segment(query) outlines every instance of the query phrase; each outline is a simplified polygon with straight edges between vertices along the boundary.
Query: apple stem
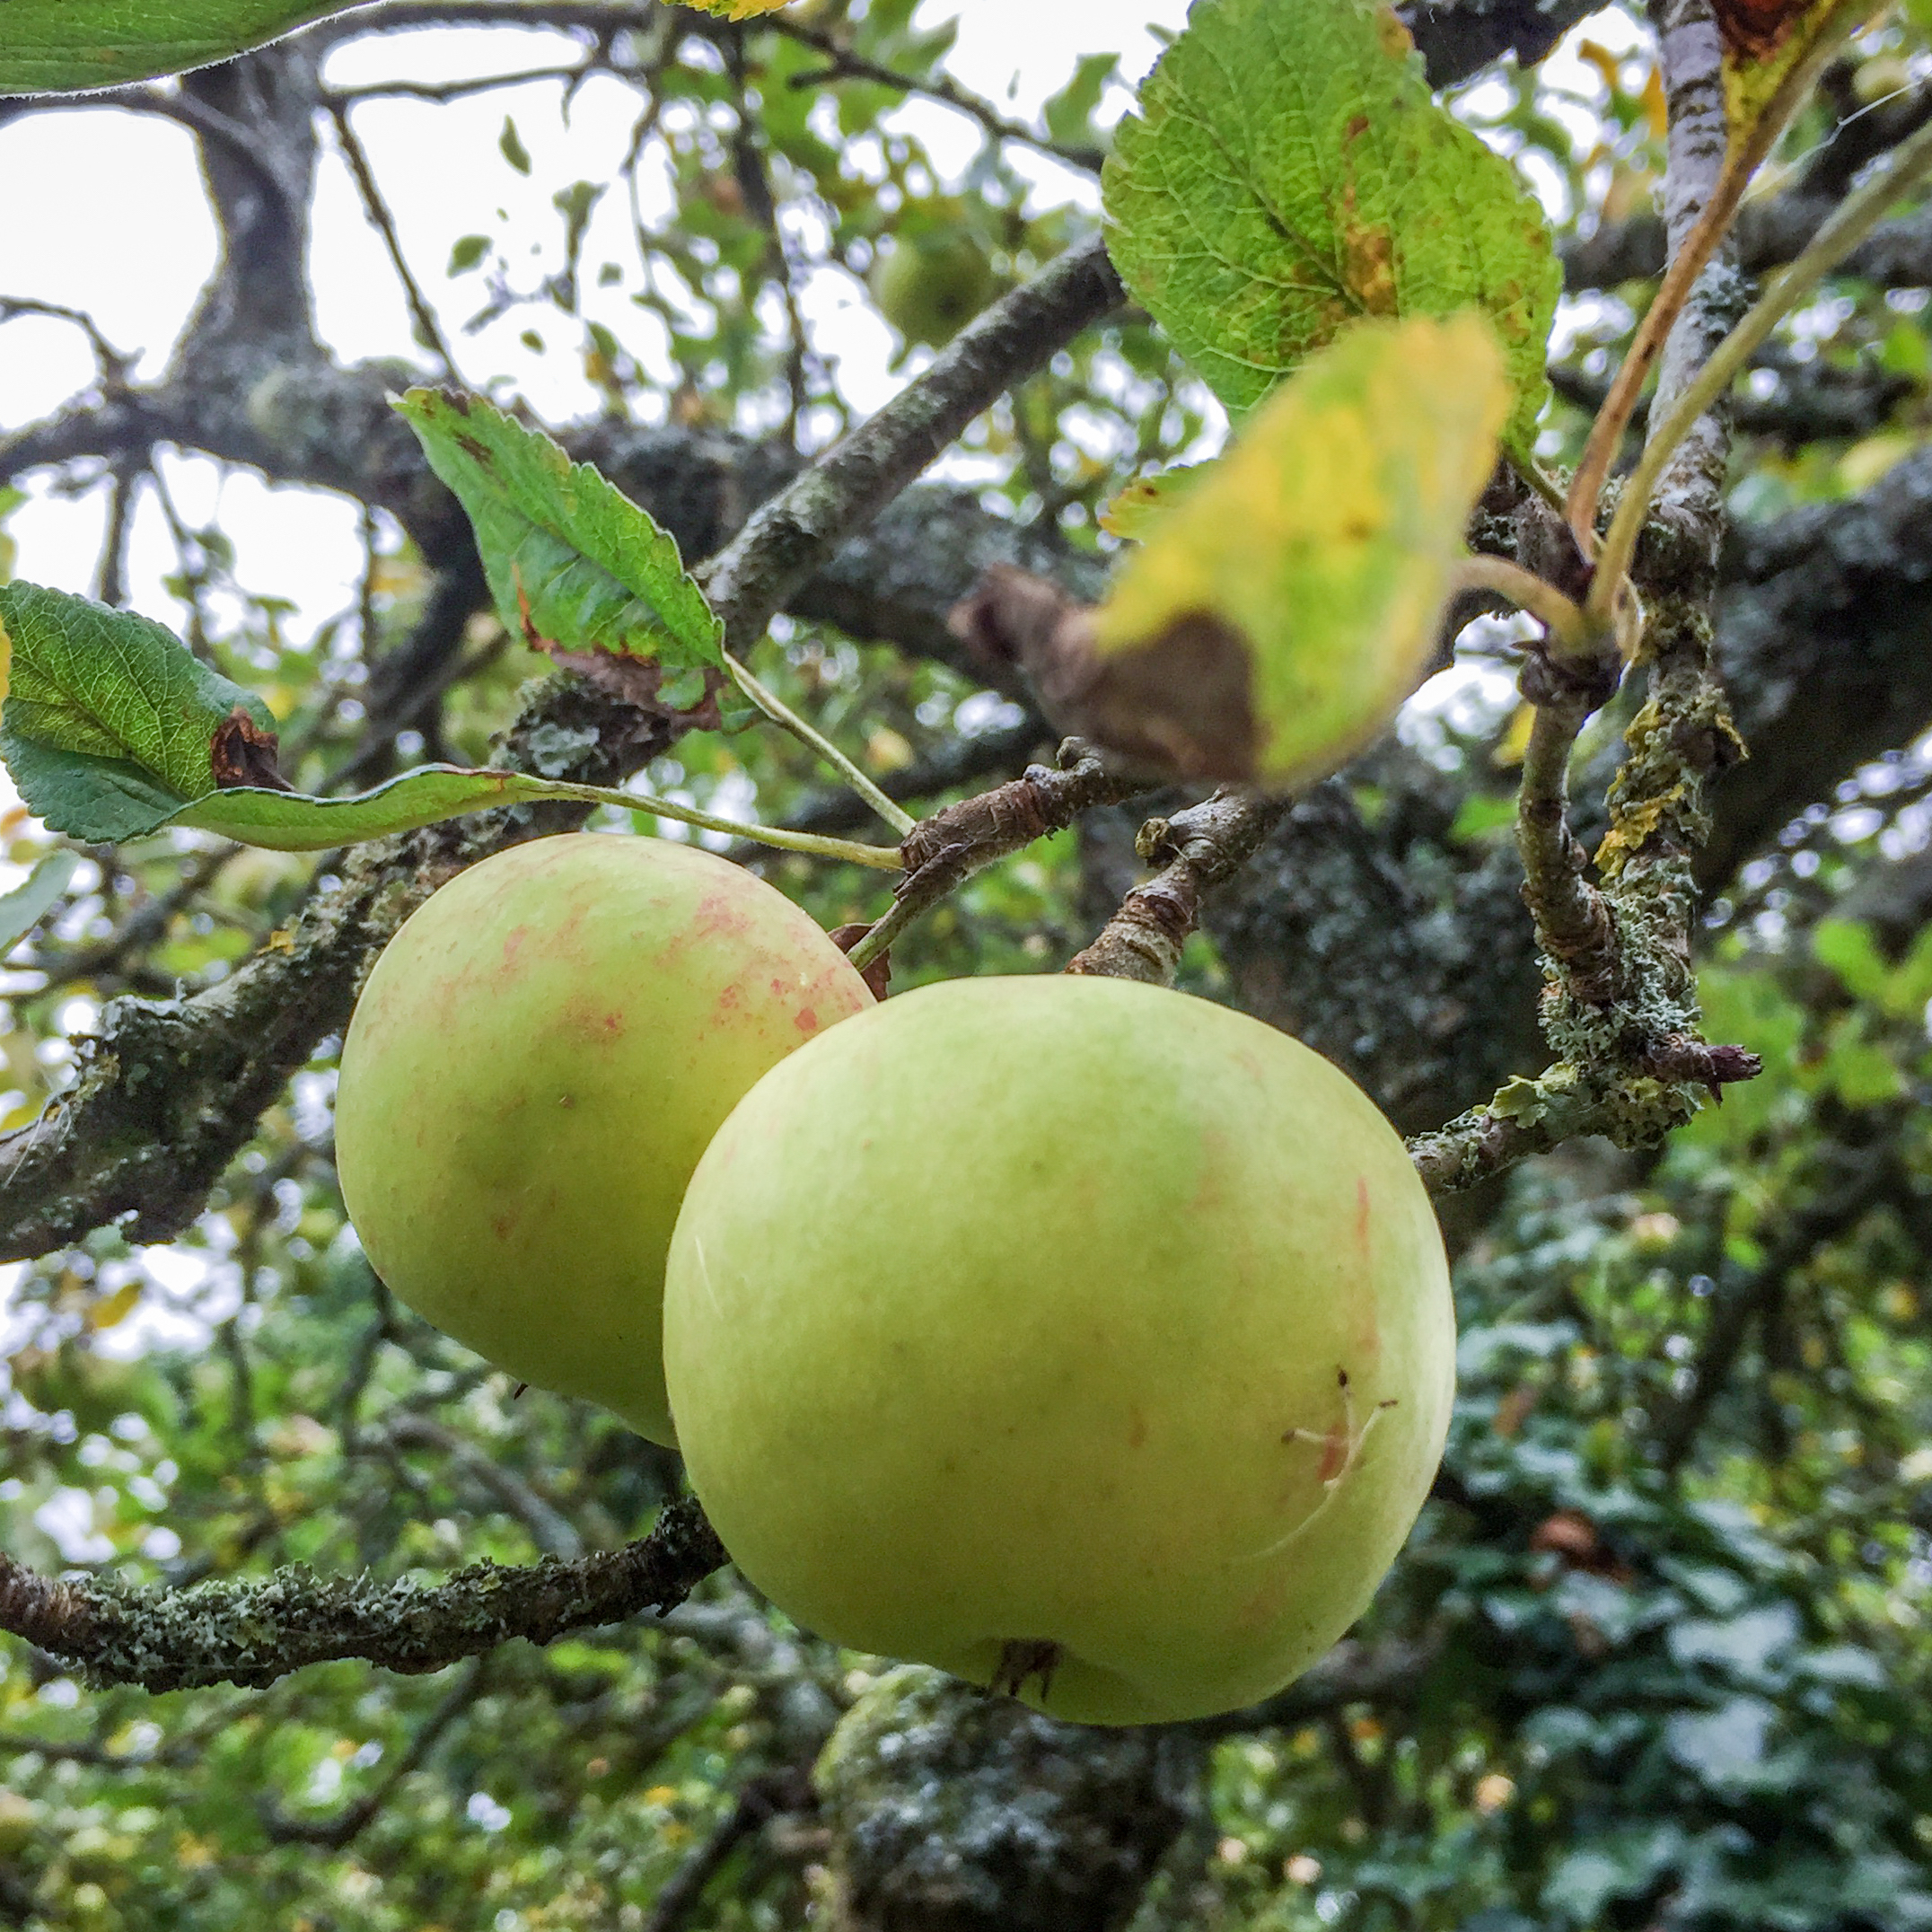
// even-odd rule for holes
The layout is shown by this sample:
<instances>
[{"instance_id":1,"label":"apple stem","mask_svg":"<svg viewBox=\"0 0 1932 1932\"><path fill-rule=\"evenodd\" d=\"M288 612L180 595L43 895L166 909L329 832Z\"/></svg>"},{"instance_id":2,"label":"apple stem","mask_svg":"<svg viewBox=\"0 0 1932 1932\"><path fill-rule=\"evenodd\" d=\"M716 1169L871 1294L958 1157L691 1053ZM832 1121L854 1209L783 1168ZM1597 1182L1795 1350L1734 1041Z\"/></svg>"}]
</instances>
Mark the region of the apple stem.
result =
<instances>
[{"instance_id":1,"label":"apple stem","mask_svg":"<svg viewBox=\"0 0 1932 1932\"><path fill-rule=\"evenodd\" d=\"M917 821L881 789L856 763L757 680L742 662L726 653L726 667L742 691L766 717L793 733L841 777L853 791L901 838L911 830Z\"/></svg>"},{"instance_id":2,"label":"apple stem","mask_svg":"<svg viewBox=\"0 0 1932 1932\"><path fill-rule=\"evenodd\" d=\"M1037 1678L1042 1701L1049 1695L1052 1681L1063 1655L1063 1646L1051 1639L1009 1639L1003 1645L1000 1657L987 1688L997 1694L1019 1698L1030 1682Z\"/></svg>"}]
</instances>

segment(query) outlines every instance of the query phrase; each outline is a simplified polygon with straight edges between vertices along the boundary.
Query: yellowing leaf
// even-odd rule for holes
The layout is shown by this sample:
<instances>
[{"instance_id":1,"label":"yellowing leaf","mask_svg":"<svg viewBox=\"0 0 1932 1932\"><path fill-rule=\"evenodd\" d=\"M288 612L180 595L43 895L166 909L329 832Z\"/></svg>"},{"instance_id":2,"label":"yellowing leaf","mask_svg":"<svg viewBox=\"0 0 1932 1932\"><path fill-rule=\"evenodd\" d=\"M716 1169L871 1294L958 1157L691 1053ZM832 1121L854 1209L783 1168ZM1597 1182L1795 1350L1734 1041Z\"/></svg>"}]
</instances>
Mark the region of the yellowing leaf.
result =
<instances>
[{"instance_id":1,"label":"yellowing leaf","mask_svg":"<svg viewBox=\"0 0 1932 1932\"><path fill-rule=\"evenodd\" d=\"M1095 616L1099 703L1117 742L1196 776L1296 787L1334 770L1384 728L1429 664L1471 509L1490 474L1513 396L1494 331L1478 312L1450 319L1362 323L1309 361L1253 418L1235 447L1165 513Z\"/></svg>"},{"instance_id":2,"label":"yellowing leaf","mask_svg":"<svg viewBox=\"0 0 1932 1932\"><path fill-rule=\"evenodd\" d=\"M1877 0L1719 0L1714 7L1724 40L1726 117L1732 155L1741 160L1747 150L1753 167L1795 109L1826 53L1878 10Z\"/></svg>"},{"instance_id":3,"label":"yellowing leaf","mask_svg":"<svg viewBox=\"0 0 1932 1932\"><path fill-rule=\"evenodd\" d=\"M133 1312L141 1296L144 1284L138 1277L128 1281L107 1297L92 1304L85 1316L85 1324L91 1330L98 1332L117 1325Z\"/></svg>"},{"instance_id":4,"label":"yellowing leaf","mask_svg":"<svg viewBox=\"0 0 1932 1932\"><path fill-rule=\"evenodd\" d=\"M781 6L789 4L789 0L683 0L683 4L690 4L698 10L734 21L751 18L776 11Z\"/></svg>"},{"instance_id":5,"label":"yellowing leaf","mask_svg":"<svg viewBox=\"0 0 1932 1932\"><path fill-rule=\"evenodd\" d=\"M1181 495L1205 472L1205 465L1181 465L1136 480L1120 490L1099 514L1101 528L1121 540L1143 540L1160 515L1180 499Z\"/></svg>"}]
</instances>

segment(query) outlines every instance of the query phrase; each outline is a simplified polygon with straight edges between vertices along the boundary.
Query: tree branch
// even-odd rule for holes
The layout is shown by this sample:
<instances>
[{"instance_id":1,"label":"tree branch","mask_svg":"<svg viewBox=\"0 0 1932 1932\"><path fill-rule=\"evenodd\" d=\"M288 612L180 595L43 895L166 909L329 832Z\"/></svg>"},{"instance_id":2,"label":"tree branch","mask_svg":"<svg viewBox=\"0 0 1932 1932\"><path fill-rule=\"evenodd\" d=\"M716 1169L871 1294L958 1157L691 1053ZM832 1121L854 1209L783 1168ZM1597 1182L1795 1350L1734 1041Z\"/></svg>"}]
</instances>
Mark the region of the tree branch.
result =
<instances>
[{"instance_id":1,"label":"tree branch","mask_svg":"<svg viewBox=\"0 0 1932 1932\"><path fill-rule=\"evenodd\" d=\"M676 1932L700 1903L706 1889L738 1846L778 1815L812 1810L815 1802L809 1769L760 1773L747 1780L733 1805L706 1838L695 1846L658 1892L642 1932Z\"/></svg>"},{"instance_id":2,"label":"tree branch","mask_svg":"<svg viewBox=\"0 0 1932 1932\"><path fill-rule=\"evenodd\" d=\"M97 1685L125 1683L161 1691L228 1682L247 1687L266 1685L312 1663L356 1657L405 1674L427 1673L520 1638L541 1645L574 1630L617 1623L647 1610L668 1611L729 1559L695 1502L669 1503L648 1535L617 1550L519 1568L474 1565L437 1585L324 1578L297 1566L253 1581L206 1583L184 1591L131 1589L85 1578L48 1580L0 1553L0 1626L69 1664Z\"/></svg>"},{"instance_id":3,"label":"tree branch","mask_svg":"<svg viewBox=\"0 0 1932 1932\"><path fill-rule=\"evenodd\" d=\"M900 846L905 871L891 909L850 950L854 964L862 967L884 955L901 931L978 872L1043 837L1069 827L1085 810L1120 802L1146 789L1146 780L1109 768L1092 748L1077 739L1067 739L1059 748L1058 770L1034 765L1019 778L944 809L917 824Z\"/></svg>"},{"instance_id":4,"label":"tree branch","mask_svg":"<svg viewBox=\"0 0 1932 1932\"><path fill-rule=\"evenodd\" d=\"M484 1685L487 1659L477 1656L417 1731L402 1756L368 1792L325 1819L304 1819L288 1814L264 1797L258 1805L265 1833L272 1843L308 1843L337 1852L345 1849L366 1828L407 1778L422 1767L452 1724L476 1700Z\"/></svg>"},{"instance_id":5,"label":"tree branch","mask_svg":"<svg viewBox=\"0 0 1932 1932\"><path fill-rule=\"evenodd\" d=\"M1137 853L1145 863L1164 862L1153 878L1131 890L1100 935L1067 966L1067 973L1120 977L1170 987L1178 970L1184 942L1199 925L1204 893L1232 877L1253 856L1270 830L1289 809L1290 800L1217 792L1211 799L1164 819L1149 819L1137 838Z\"/></svg>"},{"instance_id":6,"label":"tree branch","mask_svg":"<svg viewBox=\"0 0 1932 1932\"><path fill-rule=\"evenodd\" d=\"M698 573L714 607L725 620L727 646L742 654L754 644L788 597L823 569L844 540L912 482L999 394L1049 360L1067 340L1120 305L1125 296L1099 237L1067 250L1036 277L979 316L941 353L926 371L869 420L833 446L781 494L759 510L721 554Z\"/></svg>"}]
</instances>

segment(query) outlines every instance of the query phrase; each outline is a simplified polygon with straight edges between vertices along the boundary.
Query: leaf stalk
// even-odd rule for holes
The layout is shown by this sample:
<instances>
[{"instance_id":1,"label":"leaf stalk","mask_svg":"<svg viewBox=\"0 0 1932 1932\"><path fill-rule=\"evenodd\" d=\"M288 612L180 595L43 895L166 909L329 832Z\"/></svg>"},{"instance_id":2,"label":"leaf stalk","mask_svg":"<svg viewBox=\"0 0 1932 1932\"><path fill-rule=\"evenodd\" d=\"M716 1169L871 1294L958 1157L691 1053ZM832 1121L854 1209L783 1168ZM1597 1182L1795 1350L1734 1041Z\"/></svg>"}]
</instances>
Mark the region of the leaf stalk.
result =
<instances>
[{"instance_id":1,"label":"leaf stalk","mask_svg":"<svg viewBox=\"0 0 1932 1932\"><path fill-rule=\"evenodd\" d=\"M735 683L747 698L768 719L791 733L816 754L901 839L916 823L915 818L890 798L852 760L763 685L737 657L726 652L725 663Z\"/></svg>"}]
</instances>

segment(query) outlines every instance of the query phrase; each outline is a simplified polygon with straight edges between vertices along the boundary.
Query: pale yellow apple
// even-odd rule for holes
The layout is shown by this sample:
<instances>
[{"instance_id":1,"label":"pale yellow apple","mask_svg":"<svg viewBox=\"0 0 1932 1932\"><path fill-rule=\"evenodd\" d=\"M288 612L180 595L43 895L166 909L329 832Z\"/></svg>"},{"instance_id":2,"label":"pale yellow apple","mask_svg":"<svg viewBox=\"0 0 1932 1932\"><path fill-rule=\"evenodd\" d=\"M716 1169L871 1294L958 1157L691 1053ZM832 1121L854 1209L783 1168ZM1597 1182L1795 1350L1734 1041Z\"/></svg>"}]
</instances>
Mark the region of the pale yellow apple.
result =
<instances>
[{"instance_id":1,"label":"pale yellow apple","mask_svg":"<svg viewBox=\"0 0 1932 1932\"><path fill-rule=\"evenodd\" d=\"M1441 1456L1453 1390L1453 1320L1444 1251L1430 1205L1396 1133L1342 1073L1281 1032L1199 998L1111 979L1049 977L953 981L897 997L777 1065L737 1107L701 1160L681 1211L667 1271L664 1348L671 1401L693 1486L743 1574L803 1625L832 1640L1003 1685L1058 1716L1100 1724L1181 1719L1246 1706L1279 1688L1322 1654L1362 1612L1411 1526Z\"/></svg>"},{"instance_id":2,"label":"pale yellow apple","mask_svg":"<svg viewBox=\"0 0 1932 1932\"><path fill-rule=\"evenodd\" d=\"M772 887L716 854L646 837L575 834L521 844L464 871L412 915L382 954L362 995L343 1047L336 1110L337 1160L346 1203L372 1266L399 1297L430 1322L523 1381L609 1405L645 1436L671 1442L659 1345L664 1254L685 1186L711 1135L760 1075L817 1032L874 1003L861 978L814 922Z\"/></svg>"}]
</instances>

